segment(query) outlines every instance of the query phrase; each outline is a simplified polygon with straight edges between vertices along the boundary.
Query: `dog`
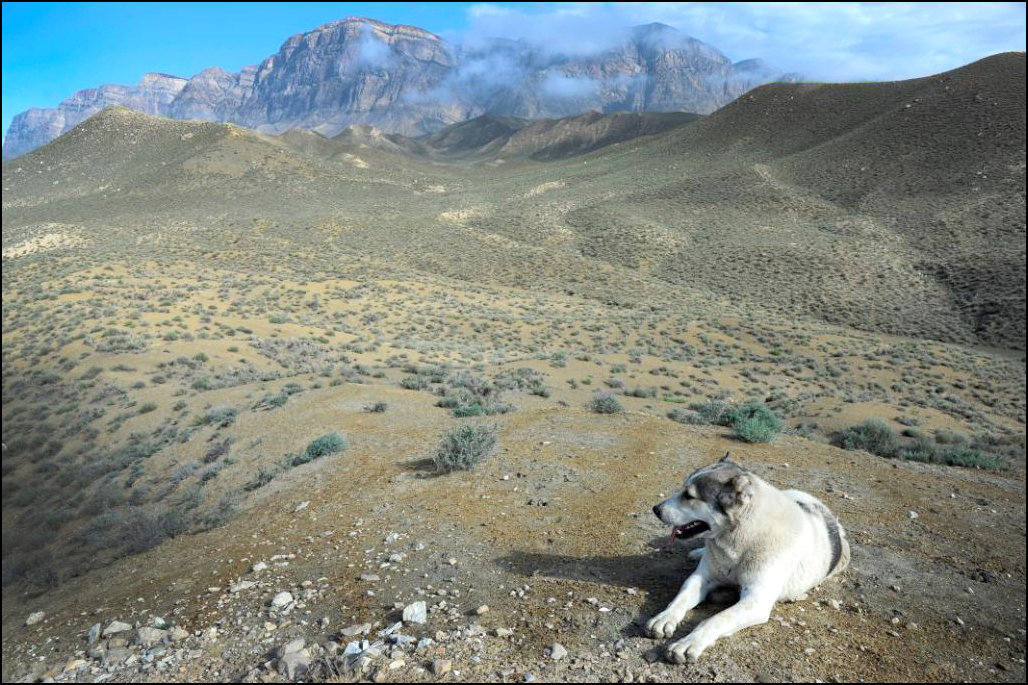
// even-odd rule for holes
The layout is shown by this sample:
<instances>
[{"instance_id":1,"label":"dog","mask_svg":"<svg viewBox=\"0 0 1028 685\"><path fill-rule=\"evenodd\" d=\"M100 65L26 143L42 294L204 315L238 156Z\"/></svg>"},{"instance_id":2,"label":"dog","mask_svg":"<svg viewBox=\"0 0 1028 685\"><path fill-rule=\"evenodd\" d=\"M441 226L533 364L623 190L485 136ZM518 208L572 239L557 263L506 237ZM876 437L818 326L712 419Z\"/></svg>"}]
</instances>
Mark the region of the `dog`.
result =
<instances>
[{"instance_id":1,"label":"dog","mask_svg":"<svg viewBox=\"0 0 1028 685\"><path fill-rule=\"evenodd\" d=\"M668 659L676 663L695 662L717 639L768 621L775 602L801 599L820 582L843 571L850 561L850 547L840 522L820 500L802 491L777 489L737 463L726 453L719 462L698 469L686 478L682 491L652 507L659 520L672 527L671 540L704 539L704 547L690 554L700 562L669 606L646 623L646 632L653 638L671 638L685 615L704 600L710 591L723 586L739 587L739 602L697 625L686 637L669 645Z\"/></svg>"}]
</instances>

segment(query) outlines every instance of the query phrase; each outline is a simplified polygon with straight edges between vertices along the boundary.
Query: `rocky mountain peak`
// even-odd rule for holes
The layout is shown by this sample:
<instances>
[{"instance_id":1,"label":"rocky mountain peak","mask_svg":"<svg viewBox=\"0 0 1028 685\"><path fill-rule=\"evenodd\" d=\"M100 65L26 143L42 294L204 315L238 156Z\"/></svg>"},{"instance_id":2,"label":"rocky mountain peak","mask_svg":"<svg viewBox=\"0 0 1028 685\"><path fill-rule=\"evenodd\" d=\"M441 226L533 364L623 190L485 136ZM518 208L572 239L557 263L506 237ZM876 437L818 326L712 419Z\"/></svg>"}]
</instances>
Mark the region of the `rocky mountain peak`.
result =
<instances>
[{"instance_id":1,"label":"rocky mountain peak","mask_svg":"<svg viewBox=\"0 0 1028 685\"><path fill-rule=\"evenodd\" d=\"M663 23L646 24L627 30L622 41L589 54L565 55L549 46L508 39L490 39L462 49L419 27L390 24L362 17L349 17L288 38L274 55L235 74L213 66L188 79L157 73L146 73L135 86L110 85L77 92L54 109L25 111L14 118L4 140L4 159L23 154L67 131L107 105L119 105L159 117L229 122L276 134L297 126L333 136L352 124L373 125L386 133L419 136L483 114L528 118L555 118L587 112L662 111L711 112L752 87L781 77L773 68L742 62L735 66L722 52Z\"/></svg>"}]
</instances>

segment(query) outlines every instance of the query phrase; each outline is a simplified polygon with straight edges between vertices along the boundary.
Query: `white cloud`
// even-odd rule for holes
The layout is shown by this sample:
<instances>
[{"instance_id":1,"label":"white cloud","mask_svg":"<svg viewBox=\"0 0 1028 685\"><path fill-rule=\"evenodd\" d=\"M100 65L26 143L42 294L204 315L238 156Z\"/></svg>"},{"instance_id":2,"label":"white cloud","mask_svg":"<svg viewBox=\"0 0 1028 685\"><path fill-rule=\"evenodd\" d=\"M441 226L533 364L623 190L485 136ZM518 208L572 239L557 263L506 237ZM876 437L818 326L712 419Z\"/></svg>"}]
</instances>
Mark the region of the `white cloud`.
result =
<instances>
[{"instance_id":1,"label":"white cloud","mask_svg":"<svg viewBox=\"0 0 1028 685\"><path fill-rule=\"evenodd\" d=\"M923 76L954 68L1000 51L1025 51L1025 3L969 2L935 3L786 2L700 3L558 3L537 11L486 4L472 5L468 11L468 29L463 39L469 46L491 37L519 38L553 53L572 55L594 53L620 42L629 26L653 22L666 23L721 50L734 61L758 57L781 69L798 72L810 79L839 81L900 79Z\"/></svg>"}]
</instances>

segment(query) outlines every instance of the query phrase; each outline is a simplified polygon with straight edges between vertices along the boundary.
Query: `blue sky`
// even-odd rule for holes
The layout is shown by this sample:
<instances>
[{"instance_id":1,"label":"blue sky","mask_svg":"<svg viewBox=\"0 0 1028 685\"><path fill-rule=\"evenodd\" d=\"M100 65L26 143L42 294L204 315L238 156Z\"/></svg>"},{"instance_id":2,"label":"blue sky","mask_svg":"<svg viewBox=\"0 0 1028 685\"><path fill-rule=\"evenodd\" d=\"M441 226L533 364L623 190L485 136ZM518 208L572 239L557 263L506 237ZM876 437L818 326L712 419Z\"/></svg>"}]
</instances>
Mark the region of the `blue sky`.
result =
<instances>
[{"instance_id":1,"label":"blue sky","mask_svg":"<svg viewBox=\"0 0 1028 685\"><path fill-rule=\"evenodd\" d=\"M4 132L14 114L32 107L53 107L75 91L108 83L135 84L145 72L163 72L187 78L211 65L234 71L271 55L290 36L351 15L419 26L459 43L500 35L583 52L603 48L625 26L660 20L713 45L736 61L758 56L777 66L804 74L808 79L841 81L910 78L947 70L996 52L1025 49L1025 3L323 3L4 3L2 16L2 110Z\"/></svg>"}]
</instances>

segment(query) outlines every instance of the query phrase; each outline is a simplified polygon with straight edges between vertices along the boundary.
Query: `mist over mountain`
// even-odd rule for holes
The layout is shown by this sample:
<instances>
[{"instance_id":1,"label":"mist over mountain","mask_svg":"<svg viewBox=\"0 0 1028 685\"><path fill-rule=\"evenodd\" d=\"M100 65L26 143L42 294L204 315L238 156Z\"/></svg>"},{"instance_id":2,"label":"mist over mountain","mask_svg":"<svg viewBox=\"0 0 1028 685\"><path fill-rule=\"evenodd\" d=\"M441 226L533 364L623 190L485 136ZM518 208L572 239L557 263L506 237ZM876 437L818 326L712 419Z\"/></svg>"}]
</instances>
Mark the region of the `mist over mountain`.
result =
<instances>
[{"instance_id":1,"label":"mist over mountain","mask_svg":"<svg viewBox=\"0 0 1028 685\"><path fill-rule=\"evenodd\" d=\"M460 47L422 29L359 18L348 18L289 38L274 55L235 74L212 66L189 79L148 73L135 86L109 85L77 92L53 109L32 109L14 116L3 144L3 159L22 155L65 132L111 104L160 117L228 122L275 134L298 126L331 136L354 124L371 125L389 133L419 136L485 114L530 118L558 118L595 110L602 112L663 111L712 112L758 84L797 79L755 59L734 63L717 49L663 24L649 24L613 33L587 45L579 41L557 46L498 38L480 39Z\"/></svg>"}]
</instances>

